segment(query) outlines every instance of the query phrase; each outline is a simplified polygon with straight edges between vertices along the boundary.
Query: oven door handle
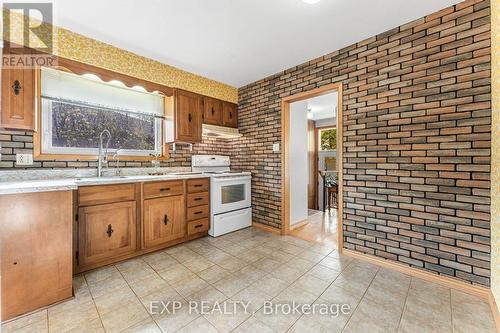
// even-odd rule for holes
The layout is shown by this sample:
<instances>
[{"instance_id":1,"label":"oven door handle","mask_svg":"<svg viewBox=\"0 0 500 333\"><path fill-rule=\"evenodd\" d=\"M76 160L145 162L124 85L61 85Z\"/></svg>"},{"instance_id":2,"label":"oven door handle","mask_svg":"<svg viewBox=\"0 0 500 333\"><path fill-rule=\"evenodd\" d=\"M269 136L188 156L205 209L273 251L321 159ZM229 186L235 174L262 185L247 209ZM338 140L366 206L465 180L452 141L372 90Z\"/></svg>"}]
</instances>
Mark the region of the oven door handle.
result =
<instances>
[{"instance_id":1,"label":"oven door handle","mask_svg":"<svg viewBox=\"0 0 500 333\"><path fill-rule=\"evenodd\" d=\"M249 214L249 209L247 208L242 209L237 211L226 213L219 217L220 220L223 220L229 218L233 218L237 216L241 216Z\"/></svg>"},{"instance_id":2,"label":"oven door handle","mask_svg":"<svg viewBox=\"0 0 500 333\"><path fill-rule=\"evenodd\" d=\"M251 180L251 176L226 176L222 177L215 177L214 176L213 181L217 183L219 182L234 181L236 180L241 181L246 181Z\"/></svg>"}]
</instances>

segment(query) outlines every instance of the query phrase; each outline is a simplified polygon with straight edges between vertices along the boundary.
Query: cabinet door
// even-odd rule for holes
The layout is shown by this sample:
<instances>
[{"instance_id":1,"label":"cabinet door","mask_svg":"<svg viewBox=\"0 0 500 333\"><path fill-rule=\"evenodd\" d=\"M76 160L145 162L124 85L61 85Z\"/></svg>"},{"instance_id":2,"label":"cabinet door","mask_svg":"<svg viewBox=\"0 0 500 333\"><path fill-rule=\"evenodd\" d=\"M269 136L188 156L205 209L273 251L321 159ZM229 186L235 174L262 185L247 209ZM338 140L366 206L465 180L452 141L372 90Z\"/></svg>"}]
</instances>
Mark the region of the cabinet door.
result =
<instances>
[{"instance_id":1,"label":"cabinet door","mask_svg":"<svg viewBox=\"0 0 500 333\"><path fill-rule=\"evenodd\" d=\"M79 209L79 265L86 265L96 263L108 259L133 252L136 248L136 201L118 202L117 203L84 207Z\"/></svg>"},{"instance_id":2,"label":"cabinet door","mask_svg":"<svg viewBox=\"0 0 500 333\"><path fill-rule=\"evenodd\" d=\"M204 109L203 116L203 123L208 124L222 126L222 102L219 100L207 97L204 97L203 100Z\"/></svg>"},{"instance_id":3,"label":"cabinet door","mask_svg":"<svg viewBox=\"0 0 500 333\"><path fill-rule=\"evenodd\" d=\"M144 239L145 247L148 248L163 244L176 239L184 237L186 233L186 228L184 204L184 195L178 196L164 197L153 199L144 200L144 217L143 221L144 225Z\"/></svg>"},{"instance_id":4,"label":"cabinet door","mask_svg":"<svg viewBox=\"0 0 500 333\"><path fill-rule=\"evenodd\" d=\"M237 108L237 105L232 103L224 102L223 103L223 125L225 126L238 128Z\"/></svg>"},{"instance_id":5,"label":"cabinet door","mask_svg":"<svg viewBox=\"0 0 500 333\"><path fill-rule=\"evenodd\" d=\"M0 123L0 127L10 129L35 130L35 110L34 106L35 96L35 71L31 69L10 69L6 68L2 70L2 99Z\"/></svg>"},{"instance_id":6,"label":"cabinet door","mask_svg":"<svg viewBox=\"0 0 500 333\"><path fill-rule=\"evenodd\" d=\"M0 233L1 289L1 317L3 321L14 317L63 300L72 296L72 238L73 204L71 191L46 192L6 195L2 195L0 199Z\"/></svg>"},{"instance_id":7,"label":"cabinet door","mask_svg":"<svg viewBox=\"0 0 500 333\"><path fill-rule=\"evenodd\" d=\"M176 140L186 142L201 142L202 130L202 119L201 100L201 96L197 94L188 92L187 91L177 90L175 99L176 99L175 107L176 111Z\"/></svg>"}]
</instances>

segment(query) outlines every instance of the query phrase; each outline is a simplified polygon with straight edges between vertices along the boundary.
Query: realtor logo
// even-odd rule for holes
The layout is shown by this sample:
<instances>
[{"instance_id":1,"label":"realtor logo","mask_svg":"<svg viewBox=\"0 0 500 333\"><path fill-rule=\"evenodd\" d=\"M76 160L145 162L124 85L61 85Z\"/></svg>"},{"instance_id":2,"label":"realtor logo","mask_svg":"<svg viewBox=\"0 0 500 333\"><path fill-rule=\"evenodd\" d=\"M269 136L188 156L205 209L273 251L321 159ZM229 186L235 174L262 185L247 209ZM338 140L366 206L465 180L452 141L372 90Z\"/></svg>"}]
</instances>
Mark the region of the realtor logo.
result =
<instances>
[{"instance_id":1,"label":"realtor logo","mask_svg":"<svg viewBox=\"0 0 500 333\"><path fill-rule=\"evenodd\" d=\"M53 36L53 3L24 3L4 2L2 16L3 40L7 43L4 47L4 53L2 61L2 65L6 67L25 68L33 68L36 66L55 66L56 57L52 56L54 43Z\"/></svg>"}]
</instances>

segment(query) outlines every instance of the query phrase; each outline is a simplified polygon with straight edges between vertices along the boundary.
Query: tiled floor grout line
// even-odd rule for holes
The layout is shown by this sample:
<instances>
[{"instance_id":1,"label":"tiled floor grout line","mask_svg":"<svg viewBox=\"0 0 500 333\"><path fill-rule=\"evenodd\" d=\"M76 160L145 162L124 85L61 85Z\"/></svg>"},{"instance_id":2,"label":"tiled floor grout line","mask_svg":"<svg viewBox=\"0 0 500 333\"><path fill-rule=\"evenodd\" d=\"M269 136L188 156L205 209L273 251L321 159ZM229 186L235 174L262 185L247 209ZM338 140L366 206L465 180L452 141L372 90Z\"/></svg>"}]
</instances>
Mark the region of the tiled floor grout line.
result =
<instances>
[{"instance_id":1,"label":"tiled floor grout line","mask_svg":"<svg viewBox=\"0 0 500 333\"><path fill-rule=\"evenodd\" d=\"M344 269L341 269L339 274L335 278L323 291L312 303L316 302L317 300L321 298L321 297L326 291L335 281L351 264L350 262ZM303 317L304 314L300 314L302 315L295 321L294 322L286 332L289 332L292 328L295 323L297 323L298 320ZM333 250L320 261L316 263L314 267L319 264L320 265L321 265L320 262L325 258L335 251L339 252L337 251L339 250ZM300 277L302 277L303 276L312 269L312 268L305 273Z\"/></svg>"},{"instance_id":2,"label":"tiled floor grout line","mask_svg":"<svg viewBox=\"0 0 500 333\"><path fill-rule=\"evenodd\" d=\"M261 306L252 313L249 318L246 319L238 325L233 329L232 328L231 332L235 330L242 325L251 317L263 307ZM287 260L280 265L277 269L283 267L290 261L298 256L297 254L288 253L289 252L283 251L285 252L289 254L295 256ZM289 283L287 287L288 287L294 283L303 276L309 272L312 268L311 268L305 272L290 283ZM246 267L251 266L253 268L261 270L252 264L256 262L252 262L246 266L236 271L239 271ZM236 293L233 296L252 285L252 284L256 282L257 281L254 281L240 290ZM221 249L220 250L236 258L237 260L236 256L235 256L225 251ZM265 272L267 273L263 278L267 276L272 275L272 272ZM324 255L323 259L336 250L332 250L328 255ZM297 246L297 245L291 243L286 241L287 240L283 240L283 241L288 243L289 244ZM209 285L214 287L214 288L218 290L213 284L209 283ZM231 299L232 296L227 298L227 299ZM263 324L267 327L268 327L264 322ZM257 321L261 322L258 318ZM314 264L316 265L320 262L316 263ZM230 272L231 275L234 272ZM281 280L283 281L288 283L287 281ZM296 320L292 325L295 324ZM305 249L309 249L307 248L302 248ZM301 318L299 316L299 318L297 320ZM223 294L226 296L228 295ZM277 296L273 297L274 298Z\"/></svg>"},{"instance_id":3,"label":"tiled floor grout line","mask_svg":"<svg viewBox=\"0 0 500 333\"><path fill-rule=\"evenodd\" d=\"M46 324L47 328L47 332L50 332L49 316L49 312L47 307L46 311L46 315L47 325ZM0 327L0 331L1 333L1 329Z\"/></svg>"},{"instance_id":4,"label":"tiled floor grout line","mask_svg":"<svg viewBox=\"0 0 500 333\"><path fill-rule=\"evenodd\" d=\"M365 290L362 296L357 304L355 308L352 312L350 317L349 318L346 322L341 331L341 333L343 333L353 316L356 311L363 300L368 290L372 284L375 278L379 272L381 267L379 266L377 266L377 272L375 273L368 286Z\"/></svg>"},{"instance_id":5,"label":"tiled floor grout line","mask_svg":"<svg viewBox=\"0 0 500 333\"><path fill-rule=\"evenodd\" d=\"M96 311L98 315L98 317L104 332L106 332L106 330L103 323L101 314L99 311L95 302L94 296L90 290L89 284L85 275L86 274L82 274L82 276L84 279L86 284L89 289L89 293L90 295ZM119 271L116 267L115 265L109 265L116 268L115 269ZM50 333L50 331L47 332Z\"/></svg>"},{"instance_id":6,"label":"tiled floor grout line","mask_svg":"<svg viewBox=\"0 0 500 333\"><path fill-rule=\"evenodd\" d=\"M161 328L153 318L146 307L140 299L136 293L130 285L129 281L127 281L127 280L119 268L114 265L114 266L118 271L124 280L127 285L130 289L137 299L145 309L148 314L149 318L153 321L158 328L163 332L163 331ZM135 323L120 331L123 331L128 329L133 326L137 324L138 323ZM155 273L157 273L147 262L142 259L149 267L151 267ZM142 257L137 257L140 258ZM137 280L140 281L142 280Z\"/></svg>"},{"instance_id":7,"label":"tiled floor grout line","mask_svg":"<svg viewBox=\"0 0 500 333\"><path fill-rule=\"evenodd\" d=\"M453 322L454 322L453 316L454 318L453 307L453 298L452 300L453 295L452 288L450 288L450 305L451 325L451 329L452 333L456 332L455 331Z\"/></svg>"},{"instance_id":8,"label":"tiled floor grout line","mask_svg":"<svg viewBox=\"0 0 500 333\"><path fill-rule=\"evenodd\" d=\"M410 276L410 282L409 282L407 291L405 297L405 301L403 305L403 310L402 310L400 318L398 324L397 332L400 332L401 328L402 320L404 316L406 308L406 304L409 296L409 293L411 286L413 278L413 277Z\"/></svg>"},{"instance_id":9,"label":"tiled floor grout line","mask_svg":"<svg viewBox=\"0 0 500 333\"><path fill-rule=\"evenodd\" d=\"M312 251L313 243L320 244L322 243L305 240L305 243L298 242L300 239L293 236L289 238L284 238L264 237L258 234L242 234L237 237L229 239L221 239L221 242L203 241L197 245L193 243L193 247L187 246L176 252L167 253L168 249L163 249L152 253L163 253L166 257L160 256L156 262L156 257L152 257L152 260L145 259L146 255L124 261L123 262L136 259L142 265L123 265L123 267L118 263L105 266L118 272L125 283L117 289L109 291L109 296L127 286L132 292L134 296L148 312L148 316L134 323L120 331L121 332L146 321L152 320L160 331L164 332L160 325L152 316L147 309L147 305L143 303L137 293L131 286L144 281L146 284L146 279L156 276L162 280L160 285L155 287L155 283L145 286L148 293L144 297L156 292L160 292L167 286L176 292L179 296L179 300L186 301L193 298L190 296L209 288L214 288L219 293L225 297L224 302L232 300L234 296L253 285L258 281L271 277L281 280L280 275L273 275L276 270L295 264L292 268L296 270L290 277L296 276L291 282L285 281L287 286L275 296L270 298L273 300L286 290L310 273L316 267L320 266L328 268L320 263L327 258L332 258L339 259L338 250L334 249L326 255L324 250L332 248L328 246ZM201 283L197 285L194 280L192 285L183 287L182 280L177 278L176 282L170 282L164 279L158 272L168 270L168 268L156 269L152 266L161 266L156 264L166 259L172 260L172 264L179 265L190 272L192 279L198 278L204 282L204 286L199 290L189 293L189 289L196 290ZM229 297L215 286L215 284L225 278L224 276L215 282L209 282L201 277L200 273L212 267L217 267L236 277L236 282L239 281L244 287L235 292L233 296ZM82 280L85 284L85 289L81 289L91 296L92 304L97 312L98 316L94 319L81 323L83 324L92 322L99 319L100 327L106 332L103 321L103 317L97 307L96 299L89 286L111 281L106 281L108 272L95 276L99 279L89 284L87 274L93 271L81 273ZM370 281L356 305L353 309L349 317L341 329L341 332L346 332L348 326L363 300L368 300L367 295L375 280L383 268L377 265L372 264L366 267L368 273L373 265L377 268ZM311 302L311 304L319 300L341 275L363 261L353 260L340 265L337 276L330 282L326 286ZM410 282L407 288L402 309L396 331L401 332L403 320L408 311L408 307L412 285L418 278L410 277ZM212 250L223 253L229 257L222 256L222 261L235 259L241 262L241 266L237 261L226 264L229 269L224 268L217 263L211 260L209 256L204 255ZM450 332L455 332L454 322L460 319L459 316L455 316L453 305L453 288L448 288L450 315L451 325ZM266 327L271 328L266 322L254 316L260 309L261 311L263 304L259 308L252 311L248 317L231 329L233 331L238 329L250 319L255 318L258 322ZM214 325L219 325L218 318L214 324L202 314L182 325L176 332L183 329L202 317L207 322L203 324L209 325L218 332L221 331ZM275 268L271 265L272 261L267 262L263 267L269 267L273 269L269 272L261 269L255 263L263 259L268 259L281 262ZM57 327L51 327L49 320L49 308L45 309L46 313L41 318L45 318L47 322L44 328L49 332ZM300 319L304 317L304 314L300 314L297 319L290 318L292 322L285 331L290 332ZM263 248L264 252L259 252L256 256L244 257L245 252L254 252L258 248ZM88 297L83 293L84 298L77 299L77 294L73 299L77 303L81 302L90 305L90 300L84 300ZM299 291L302 290L311 294L316 294L316 292L310 292L307 284L303 286L296 285ZM211 266L198 271L197 270L205 265L202 260L210 262ZM245 237L249 240L243 244L238 249L238 245L245 240ZM99 288L94 291L97 295L100 290L107 290ZM189 264L191 261L200 260L200 262ZM266 298L271 295L261 291L262 295L266 294ZM337 286L344 290L348 286ZM98 295L99 299L108 293L103 293L102 295ZM297 299L291 293L292 300ZM79 308L70 308L71 312ZM265 274L257 278L253 278L261 274ZM362 264L358 268L365 268ZM215 277L219 273L215 270ZM28 323L20 328L32 324ZM301 271L310 265L304 272ZM225 251L226 247L231 253ZM149 273L147 268L153 270ZM132 302L132 298L129 298L129 302ZM315 259L321 256L320 260ZM317 290L317 287L310 290ZM276 252L276 256L271 255ZM313 256L313 251L317 256ZM328 271L318 273L328 273ZM183 290L181 294L178 290ZM251 296L252 301L255 296ZM261 299L258 295L256 299ZM294 247L287 246L292 244ZM234 285L238 287L239 283ZM446 314L443 318L447 318ZM244 272L241 271L247 268ZM297 261L299 259L304 261ZM183 294L190 294L185 296ZM163 263L169 264L170 262Z\"/></svg>"}]
</instances>

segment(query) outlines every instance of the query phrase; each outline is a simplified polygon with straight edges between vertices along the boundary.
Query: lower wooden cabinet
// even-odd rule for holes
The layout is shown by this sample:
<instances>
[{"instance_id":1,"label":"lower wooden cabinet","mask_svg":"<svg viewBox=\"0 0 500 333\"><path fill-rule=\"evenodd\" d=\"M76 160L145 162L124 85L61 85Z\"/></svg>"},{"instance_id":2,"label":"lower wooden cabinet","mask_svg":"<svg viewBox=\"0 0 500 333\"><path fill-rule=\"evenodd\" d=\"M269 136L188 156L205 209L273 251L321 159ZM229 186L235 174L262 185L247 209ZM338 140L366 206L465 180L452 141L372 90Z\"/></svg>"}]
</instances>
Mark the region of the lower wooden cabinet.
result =
<instances>
[{"instance_id":1,"label":"lower wooden cabinet","mask_svg":"<svg viewBox=\"0 0 500 333\"><path fill-rule=\"evenodd\" d=\"M72 297L72 243L73 197L72 191L55 191L35 193L4 195L0 195L0 235L1 274L1 319L6 320Z\"/></svg>"},{"instance_id":2,"label":"lower wooden cabinet","mask_svg":"<svg viewBox=\"0 0 500 333\"><path fill-rule=\"evenodd\" d=\"M210 183L208 177L183 180L166 180L138 183L107 185L83 186L79 188L75 204L78 208L77 218L74 224L74 271L78 273L154 251L207 235L209 224Z\"/></svg>"},{"instance_id":3,"label":"lower wooden cabinet","mask_svg":"<svg viewBox=\"0 0 500 333\"><path fill-rule=\"evenodd\" d=\"M143 212L143 224L144 244L146 248L154 247L177 239L182 238L186 235L186 227L184 203L184 195L178 195L144 200Z\"/></svg>"},{"instance_id":4,"label":"lower wooden cabinet","mask_svg":"<svg viewBox=\"0 0 500 333\"><path fill-rule=\"evenodd\" d=\"M91 265L117 257L122 256L135 251L137 246L136 233L136 201L121 202L94 206L83 207L79 209L79 218L78 222L79 234L79 250L78 257L79 265Z\"/></svg>"}]
</instances>

